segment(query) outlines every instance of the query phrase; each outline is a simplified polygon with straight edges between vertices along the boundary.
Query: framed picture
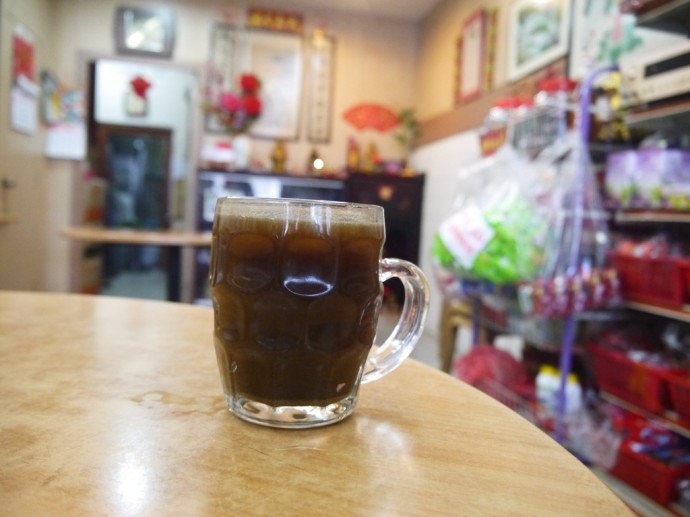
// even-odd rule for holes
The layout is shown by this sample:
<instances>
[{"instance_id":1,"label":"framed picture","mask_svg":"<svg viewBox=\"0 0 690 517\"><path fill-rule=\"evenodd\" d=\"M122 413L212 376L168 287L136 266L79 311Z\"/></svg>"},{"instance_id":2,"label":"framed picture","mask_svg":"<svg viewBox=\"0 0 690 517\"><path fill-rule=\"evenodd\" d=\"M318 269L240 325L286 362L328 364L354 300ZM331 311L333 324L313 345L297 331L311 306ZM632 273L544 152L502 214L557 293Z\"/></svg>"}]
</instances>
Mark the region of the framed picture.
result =
<instances>
[{"instance_id":1,"label":"framed picture","mask_svg":"<svg viewBox=\"0 0 690 517\"><path fill-rule=\"evenodd\" d=\"M126 92L124 97L125 101L125 112L128 116L137 117L146 117L148 110L148 103L146 97L140 96L133 92Z\"/></svg>"},{"instance_id":2,"label":"framed picture","mask_svg":"<svg viewBox=\"0 0 690 517\"><path fill-rule=\"evenodd\" d=\"M333 38L319 31L311 38L309 57L309 90L307 112L307 137L311 143L328 143L330 139L331 121L333 101L333 84L335 65L335 42Z\"/></svg>"},{"instance_id":3,"label":"framed picture","mask_svg":"<svg viewBox=\"0 0 690 517\"><path fill-rule=\"evenodd\" d=\"M569 55L569 78L581 80L587 73L603 66L617 63L624 64L625 60L634 59L654 50L678 44L687 40L687 36L636 26L634 15L620 12L620 1L594 2L590 0L573 0L573 28L572 43Z\"/></svg>"},{"instance_id":4,"label":"framed picture","mask_svg":"<svg viewBox=\"0 0 690 517\"><path fill-rule=\"evenodd\" d=\"M457 72L456 89L456 102L463 103L478 97L482 92L484 86L486 59L486 44L487 14L485 10L481 9L468 18L463 25L462 32L458 42L456 68Z\"/></svg>"},{"instance_id":5,"label":"framed picture","mask_svg":"<svg viewBox=\"0 0 690 517\"><path fill-rule=\"evenodd\" d=\"M259 138L293 140L298 138L302 97L303 56L303 38L298 34L242 28L220 24L213 29L211 50L212 86L207 93L212 96L219 91L237 91L240 74L253 73L262 82L259 94L262 104L262 111L260 117L251 125L250 136ZM208 132L221 132L212 117L208 117L206 126Z\"/></svg>"},{"instance_id":6,"label":"framed picture","mask_svg":"<svg viewBox=\"0 0 690 517\"><path fill-rule=\"evenodd\" d=\"M175 38L175 12L168 8L158 7L119 7L116 11L114 28L116 48L119 54L124 54L153 57L168 58L172 56Z\"/></svg>"},{"instance_id":7,"label":"framed picture","mask_svg":"<svg viewBox=\"0 0 690 517\"><path fill-rule=\"evenodd\" d=\"M509 19L507 69L507 80L515 81L545 66L566 54L569 48L570 0L518 0L511 5Z\"/></svg>"}]
</instances>

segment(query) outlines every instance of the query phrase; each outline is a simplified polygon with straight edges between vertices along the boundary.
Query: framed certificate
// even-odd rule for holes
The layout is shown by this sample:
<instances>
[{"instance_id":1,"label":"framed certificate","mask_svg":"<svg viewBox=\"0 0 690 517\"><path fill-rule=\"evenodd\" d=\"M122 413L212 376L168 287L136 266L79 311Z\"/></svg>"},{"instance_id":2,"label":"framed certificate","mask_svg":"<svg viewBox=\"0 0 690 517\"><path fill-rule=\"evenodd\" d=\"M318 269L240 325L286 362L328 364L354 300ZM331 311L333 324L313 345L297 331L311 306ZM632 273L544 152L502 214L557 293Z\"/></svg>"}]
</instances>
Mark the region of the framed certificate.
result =
<instances>
[{"instance_id":1,"label":"framed certificate","mask_svg":"<svg viewBox=\"0 0 690 517\"><path fill-rule=\"evenodd\" d=\"M570 0L554 0L547 2L536 0L517 0L511 6L509 20L509 26L507 48L507 77L509 81L515 81L542 68L566 54L569 46Z\"/></svg>"},{"instance_id":2,"label":"framed certificate","mask_svg":"<svg viewBox=\"0 0 690 517\"><path fill-rule=\"evenodd\" d=\"M487 13L482 8L465 21L461 35L458 40L457 59L456 102L463 103L474 99L482 93L484 85L486 60L486 41Z\"/></svg>"}]
</instances>

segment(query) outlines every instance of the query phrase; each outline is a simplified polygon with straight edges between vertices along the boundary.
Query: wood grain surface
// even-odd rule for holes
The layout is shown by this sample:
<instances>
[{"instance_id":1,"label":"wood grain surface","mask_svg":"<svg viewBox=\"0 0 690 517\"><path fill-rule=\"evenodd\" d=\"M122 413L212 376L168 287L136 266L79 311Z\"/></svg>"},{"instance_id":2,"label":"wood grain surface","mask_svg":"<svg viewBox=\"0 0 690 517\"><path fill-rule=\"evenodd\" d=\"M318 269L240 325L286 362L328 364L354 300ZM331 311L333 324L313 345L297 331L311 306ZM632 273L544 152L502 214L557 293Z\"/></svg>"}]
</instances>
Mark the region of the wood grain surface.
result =
<instances>
[{"instance_id":1,"label":"wood grain surface","mask_svg":"<svg viewBox=\"0 0 690 517\"><path fill-rule=\"evenodd\" d=\"M225 408L212 342L212 311L206 308L172 303L77 295L0 292L0 513L7 515L539 515L630 515L625 505L582 464L541 431L499 403L450 376L410 359L384 379L362 386L359 406L348 420L328 427L299 431L265 428L238 420Z\"/></svg>"}]
</instances>

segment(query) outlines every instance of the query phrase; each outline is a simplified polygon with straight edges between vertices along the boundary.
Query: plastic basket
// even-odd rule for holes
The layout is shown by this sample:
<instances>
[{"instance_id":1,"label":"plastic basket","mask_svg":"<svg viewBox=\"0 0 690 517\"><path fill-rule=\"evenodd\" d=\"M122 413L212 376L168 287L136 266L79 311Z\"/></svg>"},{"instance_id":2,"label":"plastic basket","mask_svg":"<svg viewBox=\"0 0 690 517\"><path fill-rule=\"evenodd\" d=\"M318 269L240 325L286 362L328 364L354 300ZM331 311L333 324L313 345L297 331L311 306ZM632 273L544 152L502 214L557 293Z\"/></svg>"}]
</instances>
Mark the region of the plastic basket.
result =
<instances>
[{"instance_id":1,"label":"plastic basket","mask_svg":"<svg viewBox=\"0 0 690 517\"><path fill-rule=\"evenodd\" d=\"M690 464L671 466L657 460L649 455L632 450L627 442L622 442L616 463L611 470L612 474L647 496L665 506L676 499L676 484L679 479L690 474Z\"/></svg>"},{"instance_id":2,"label":"plastic basket","mask_svg":"<svg viewBox=\"0 0 690 517\"><path fill-rule=\"evenodd\" d=\"M628 254L612 253L611 260L619 275L623 296L628 300L651 304L675 307L682 306L685 300L685 286L686 270L690 276L690 262L676 257L659 257L653 258L632 256Z\"/></svg>"},{"instance_id":3,"label":"plastic basket","mask_svg":"<svg viewBox=\"0 0 690 517\"><path fill-rule=\"evenodd\" d=\"M534 386L521 386L516 389L512 389L492 379L486 378L479 380L475 385L476 388L498 401L522 416L531 422L536 424L536 401L534 398Z\"/></svg>"},{"instance_id":4,"label":"plastic basket","mask_svg":"<svg viewBox=\"0 0 690 517\"><path fill-rule=\"evenodd\" d=\"M599 388L604 391L652 413L662 415L670 406L667 377L668 373L674 370L631 360L625 353L606 348L592 343L590 347L594 377Z\"/></svg>"},{"instance_id":5,"label":"plastic basket","mask_svg":"<svg viewBox=\"0 0 690 517\"><path fill-rule=\"evenodd\" d=\"M686 371L684 372L670 372L667 376L669 394L672 409L677 413L679 417L690 422L690 372Z\"/></svg>"}]
</instances>

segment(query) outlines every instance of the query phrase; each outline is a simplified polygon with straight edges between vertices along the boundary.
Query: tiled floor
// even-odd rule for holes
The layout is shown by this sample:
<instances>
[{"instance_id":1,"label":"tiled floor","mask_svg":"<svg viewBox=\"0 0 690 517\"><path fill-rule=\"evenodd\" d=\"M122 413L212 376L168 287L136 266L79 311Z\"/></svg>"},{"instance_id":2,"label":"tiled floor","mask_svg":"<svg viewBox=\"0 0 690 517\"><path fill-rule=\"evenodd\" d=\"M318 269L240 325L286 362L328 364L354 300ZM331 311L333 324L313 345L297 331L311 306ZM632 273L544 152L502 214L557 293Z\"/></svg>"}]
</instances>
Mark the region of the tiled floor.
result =
<instances>
[{"instance_id":1,"label":"tiled floor","mask_svg":"<svg viewBox=\"0 0 690 517\"><path fill-rule=\"evenodd\" d=\"M101 290L101 295L116 296L120 296L145 299L160 300L165 300L167 296L166 277L166 273L162 270L153 270L149 271L120 273L113 278L106 287Z\"/></svg>"}]
</instances>

